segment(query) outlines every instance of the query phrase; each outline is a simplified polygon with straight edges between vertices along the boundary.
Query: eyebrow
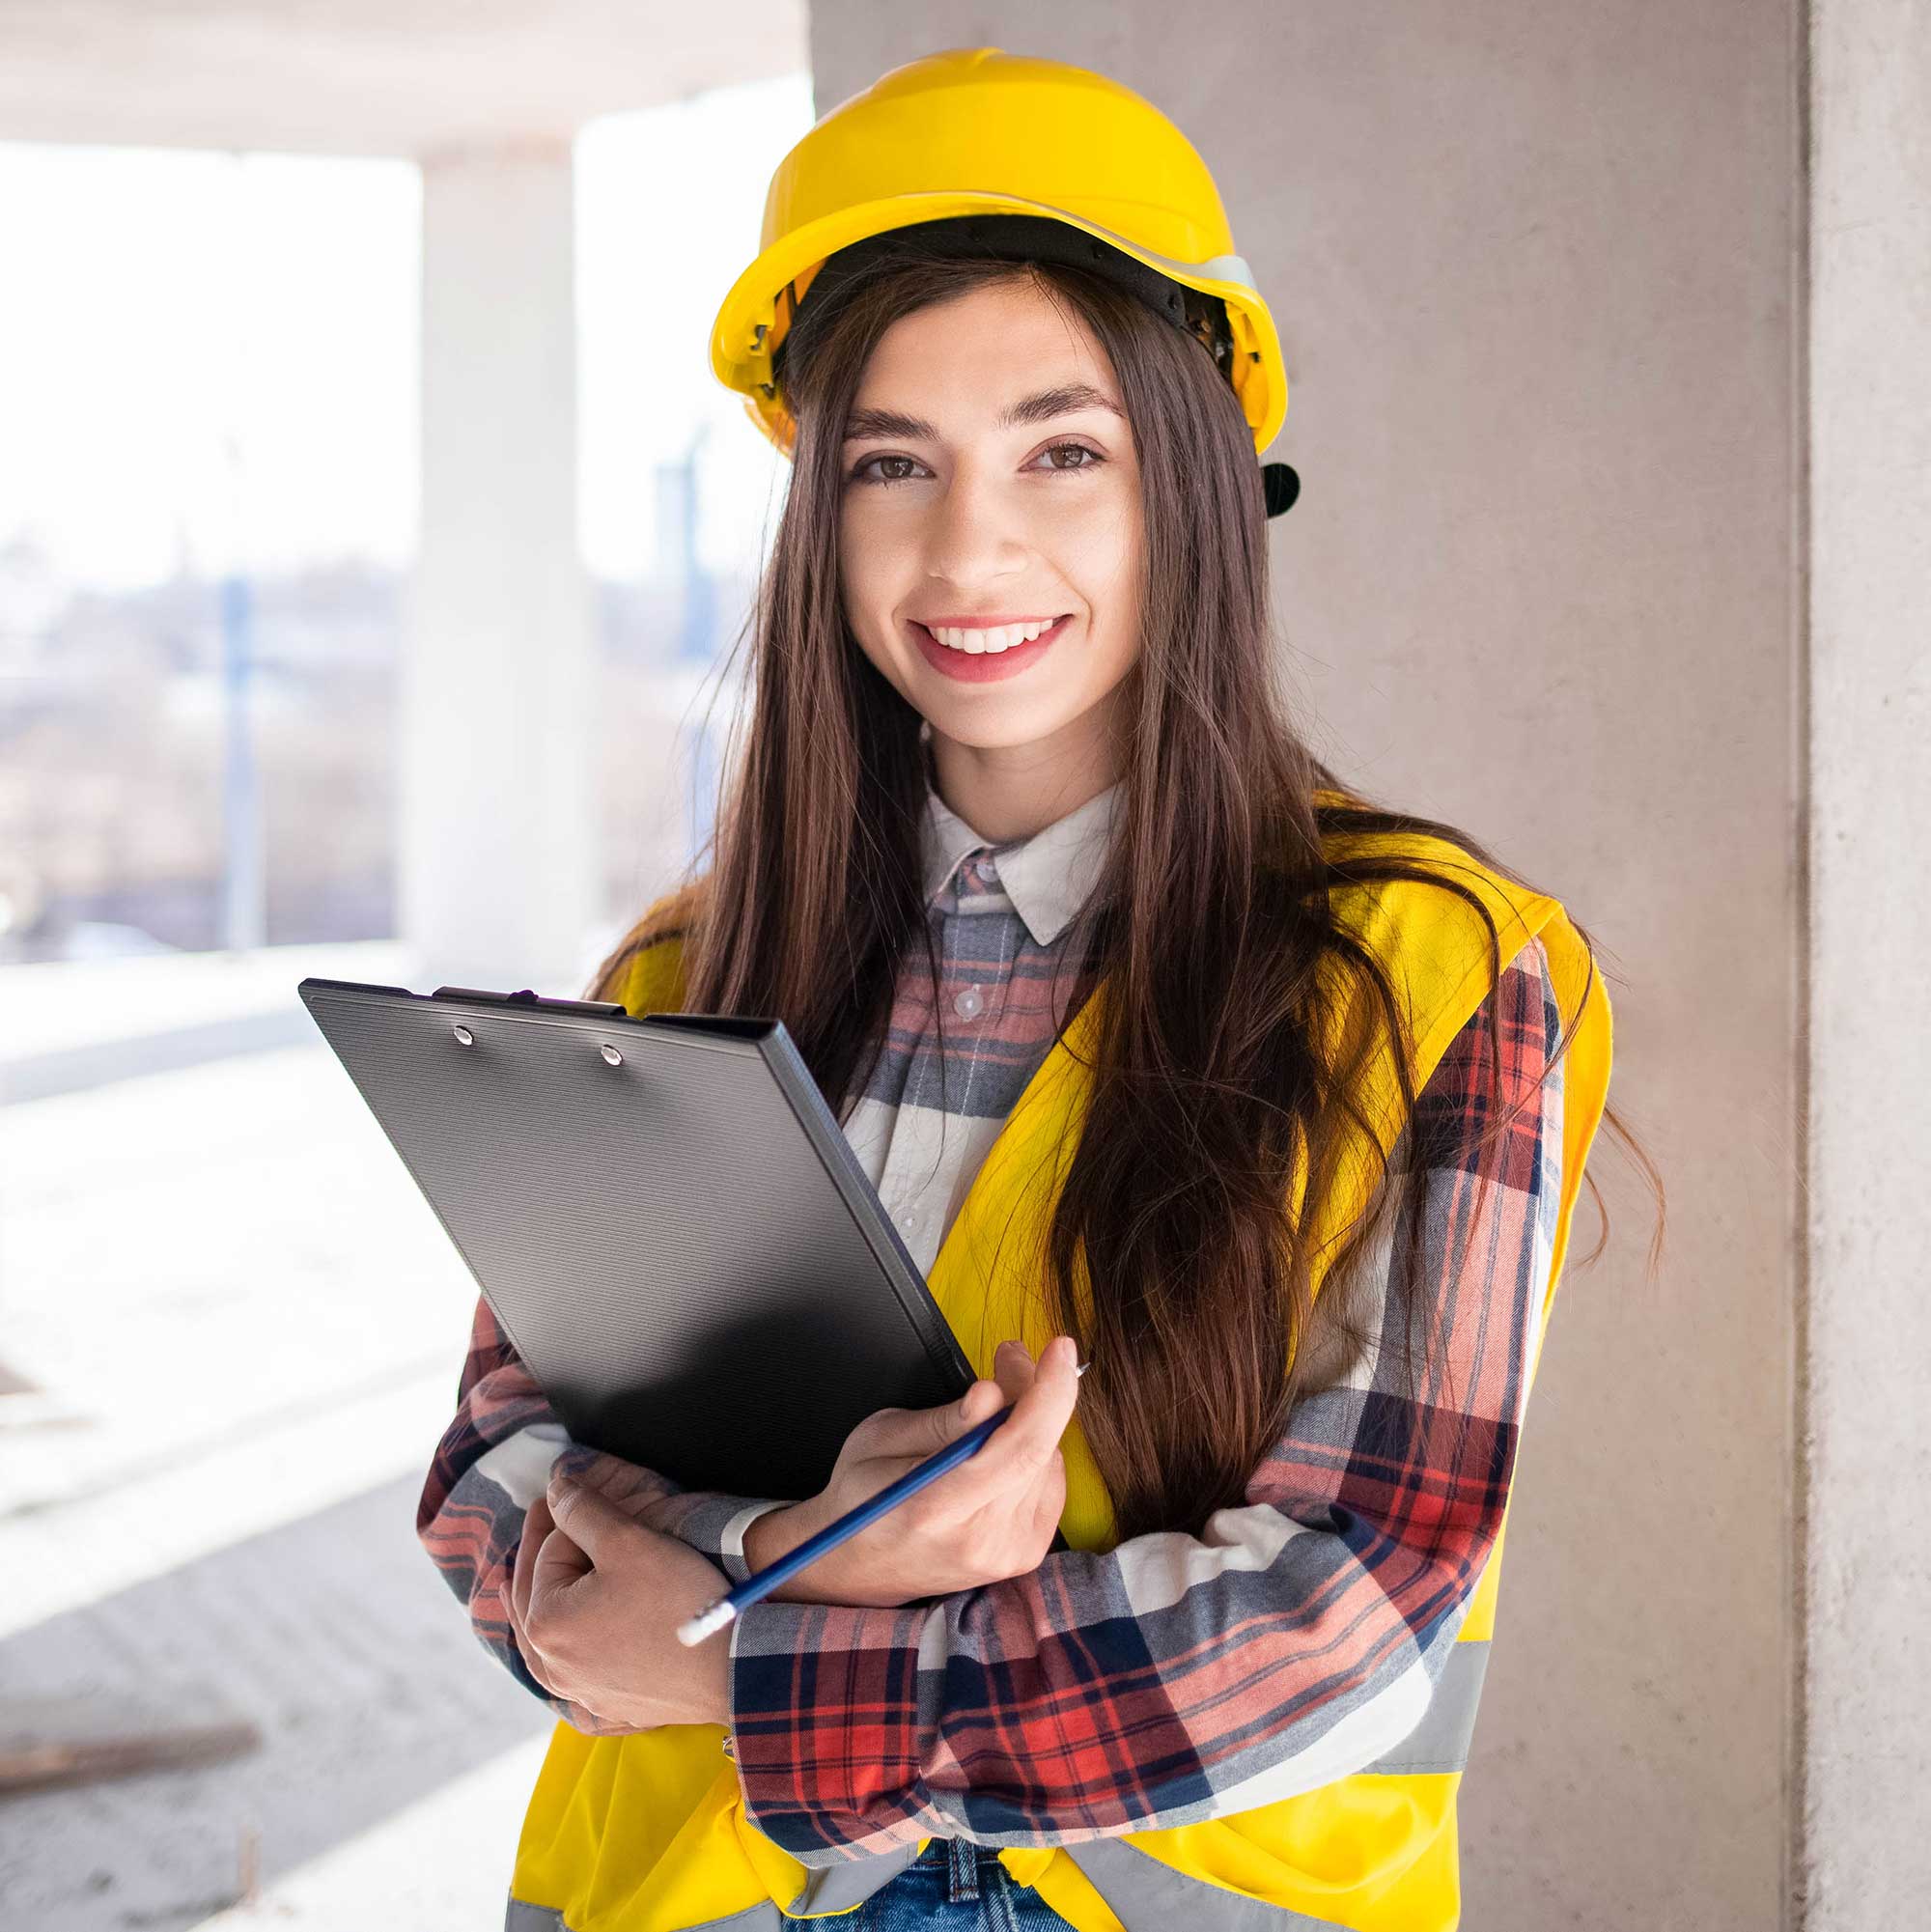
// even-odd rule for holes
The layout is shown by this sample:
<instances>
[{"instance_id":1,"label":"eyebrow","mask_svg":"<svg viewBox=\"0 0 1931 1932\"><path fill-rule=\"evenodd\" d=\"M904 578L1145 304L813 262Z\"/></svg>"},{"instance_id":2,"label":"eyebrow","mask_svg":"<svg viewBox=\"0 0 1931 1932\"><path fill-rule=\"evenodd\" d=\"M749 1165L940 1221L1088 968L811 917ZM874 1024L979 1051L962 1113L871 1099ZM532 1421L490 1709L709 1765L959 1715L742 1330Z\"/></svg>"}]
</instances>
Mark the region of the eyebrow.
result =
<instances>
[{"instance_id":1,"label":"eyebrow","mask_svg":"<svg viewBox=\"0 0 1931 1932\"><path fill-rule=\"evenodd\" d=\"M1074 382L1037 392L1014 403L999 417L995 427L1005 429L1045 422L1079 409L1103 409L1125 421L1124 411L1106 395L1089 383ZM921 419L889 409L866 408L853 410L846 424L845 441L873 436L938 440L935 426Z\"/></svg>"}]
</instances>

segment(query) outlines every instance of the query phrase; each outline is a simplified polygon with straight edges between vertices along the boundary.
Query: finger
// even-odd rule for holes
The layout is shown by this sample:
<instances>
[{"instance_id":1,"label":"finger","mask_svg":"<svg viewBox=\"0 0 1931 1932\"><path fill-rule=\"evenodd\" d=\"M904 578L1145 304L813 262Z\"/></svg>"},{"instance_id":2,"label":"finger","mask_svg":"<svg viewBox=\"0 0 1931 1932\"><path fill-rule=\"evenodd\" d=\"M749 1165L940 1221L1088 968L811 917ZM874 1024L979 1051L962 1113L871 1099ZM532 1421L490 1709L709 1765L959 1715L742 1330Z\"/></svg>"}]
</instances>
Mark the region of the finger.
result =
<instances>
[{"instance_id":1,"label":"finger","mask_svg":"<svg viewBox=\"0 0 1931 1932\"><path fill-rule=\"evenodd\" d=\"M948 1416L941 1440L936 1446L941 1446L977 1426L1009 1403L1009 1397L999 1381L989 1378L977 1378L960 1401L951 1406L952 1414Z\"/></svg>"},{"instance_id":2,"label":"finger","mask_svg":"<svg viewBox=\"0 0 1931 1932\"><path fill-rule=\"evenodd\" d=\"M998 1382L981 1377L955 1402L925 1409L888 1410L876 1413L863 1423L862 1450L866 1457L928 1457L997 1412L1006 1399Z\"/></svg>"},{"instance_id":3,"label":"finger","mask_svg":"<svg viewBox=\"0 0 1931 1932\"><path fill-rule=\"evenodd\" d=\"M1036 1375L1036 1365L1031 1356L1020 1341L1010 1340L1001 1343L995 1353L993 1371L1007 1403L1013 1403L1031 1386Z\"/></svg>"},{"instance_id":4,"label":"finger","mask_svg":"<svg viewBox=\"0 0 1931 1932\"><path fill-rule=\"evenodd\" d=\"M1036 1505L1051 1507L1055 1522L1060 1508L1039 1489L1042 1477L1059 1459L1058 1447L1077 1393L1077 1350L1070 1338L1061 1337L1051 1375L1046 1375L1050 1343L1036 1364L1019 1342L1002 1344L995 1357L995 1367L1019 1389L1008 1418L976 1455L931 1489L929 1507L974 1511L993 1507L1024 1511Z\"/></svg>"},{"instance_id":5,"label":"finger","mask_svg":"<svg viewBox=\"0 0 1931 1932\"><path fill-rule=\"evenodd\" d=\"M1011 1415L967 1469L978 1468L980 1481L1005 1488L1034 1480L1053 1456L1073 1414L1078 1387L1076 1346L1070 1337L1060 1336L1050 1342L1038 1358L1031 1386L1015 1402Z\"/></svg>"},{"instance_id":6,"label":"finger","mask_svg":"<svg viewBox=\"0 0 1931 1932\"><path fill-rule=\"evenodd\" d=\"M595 1572L595 1566L590 1557L567 1531L555 1527L545 1537L534 1565L526 1614L543 1611L546 1606L552 1606L559 1593L566 1593Z\"/></svg>"},{"instance_id":7,"label":"finger","mask_svg":"<svg viewBox=\"0 0 1931 1932\"><path fill-rule=\"evenodd\" d=\"M656 1505L673 1494L673 1486L657 1471L604 1452L600 1452L576 1468L566 1468L563 1472L606 1498L621 1508L632 1521L647 1521Z\"/></svg>"},{"instance_id":8,"label":"finger","mask_svg":"<svg viewBox=\"0 0 1931 1932\"><path fill-rule=\"evenodd\" d=\"M637 1526L624 1509L597 1490L559 1474L553 1474L547 1493L548 1507L556 1525L596 1566L614 1567L620 1559L626 1540L639 1534Z\"/></svg>"},{"instance_id":9,"label":"finger","mask_svg":"<svg viewBox=\"0 0 1931 1932\"><path fill-rule=\"evenodd\" d=\"M937 1409L879 1409L863 1422L863 1453L869 1457L930 1457L1002 1409L1014 1405L1039 1383L1039 1367L1019 1341L1002 1341L993 1356L993 1376L982 1376L954 1403L940 1403ZM1068 1338L1063 1377L1077 1388L1079 1378L1071 1373L1076 1356ZM999 1425L994 1442L1012 1432L1012 1419ZM966 1465L966 1470L986 1460L991 1444ZM1062 1392L1068 1417L1072 1413L1072 1400ZM1067 1427L1063 1415L1053 1440Z\"/></svg>"},{"instance_id":10,"label":"finger","mask_svg":"<svg viewBox=\"0 0 1931 1932\"><path fill-rule=\"evenodd\" d=\"M510 1595L510 1613L513 1626L519 1639L523 1637L526 1627L531 1582L539 1551L553 1525L546 1498L540 1494L528 1507L519 1539L512 1576Z\"/></svg>"}]
</instances>

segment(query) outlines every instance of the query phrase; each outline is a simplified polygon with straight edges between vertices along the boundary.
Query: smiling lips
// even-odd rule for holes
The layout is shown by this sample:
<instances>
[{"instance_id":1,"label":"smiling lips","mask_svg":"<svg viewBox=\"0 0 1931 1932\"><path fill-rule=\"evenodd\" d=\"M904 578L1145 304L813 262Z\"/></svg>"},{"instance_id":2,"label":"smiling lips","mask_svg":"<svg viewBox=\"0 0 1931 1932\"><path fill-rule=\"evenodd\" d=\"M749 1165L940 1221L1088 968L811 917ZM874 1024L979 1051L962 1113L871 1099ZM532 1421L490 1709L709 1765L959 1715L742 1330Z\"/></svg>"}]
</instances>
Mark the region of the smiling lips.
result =
<instances>
[{"instance_id":1,"label":"smiling lips","mask_svg":"<svg viewBox=\"0 0 1931 1932\"><path fill-rule=\"evenodd\" d=\"M924 621L924 627L944 645L970 653L1000 652L1034 639L1059 619L1050 616L1028 618L1000 616L969 620L949 618Z\"/></svg>"},{"instance_id":2,"label":"smiling lips","mask_svg":"<svg viewBox=\"0 0 1931 1932\"><path fill-rule=\"evenodd\" d=\"M911 630L923 656L946 675L966 682L983 682L1015 674L1038 658L1070 622L1070 613L1057 618L1022 617L974 620L970 627L947 622L930 624L911 619Z\"/></svg>"}]
</instances>

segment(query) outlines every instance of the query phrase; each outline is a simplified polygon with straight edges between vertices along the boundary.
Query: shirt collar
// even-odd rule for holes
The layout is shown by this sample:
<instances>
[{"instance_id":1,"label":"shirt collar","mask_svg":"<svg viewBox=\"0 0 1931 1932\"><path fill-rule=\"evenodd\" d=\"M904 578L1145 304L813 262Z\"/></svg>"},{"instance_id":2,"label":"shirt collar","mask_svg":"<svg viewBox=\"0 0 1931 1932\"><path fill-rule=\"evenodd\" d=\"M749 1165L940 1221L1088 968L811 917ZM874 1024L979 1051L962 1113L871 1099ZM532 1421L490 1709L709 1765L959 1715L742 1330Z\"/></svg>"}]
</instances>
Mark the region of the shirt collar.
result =
<instances>
[{"instance_id":1,"label":"shirt collar","mask_svg":"<svg viewBox=\"0 0 1931 1932\"><path fill-rule=\"evenodd\" d=\"M1083 905L1094 888L1109 849L1111 827L1123 782L1116 782L1031 836L1000 846L986 838L945 804L929 782L923 825L924 886L927 904L946 885L962 857L982 847L993 846L999 880L1036 944L1050 944Z\"/></svg>"}]
</instances>

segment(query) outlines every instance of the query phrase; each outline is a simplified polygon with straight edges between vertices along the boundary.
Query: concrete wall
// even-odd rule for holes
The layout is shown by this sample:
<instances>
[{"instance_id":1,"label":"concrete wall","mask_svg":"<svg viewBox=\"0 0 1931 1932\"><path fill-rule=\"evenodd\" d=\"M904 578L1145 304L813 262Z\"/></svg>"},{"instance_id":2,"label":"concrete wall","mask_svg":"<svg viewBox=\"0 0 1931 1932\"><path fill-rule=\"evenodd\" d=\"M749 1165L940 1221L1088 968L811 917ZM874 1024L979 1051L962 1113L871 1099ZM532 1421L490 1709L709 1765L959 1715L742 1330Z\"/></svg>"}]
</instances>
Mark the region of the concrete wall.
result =
<instances>
[{"instance_id":1,"label":"concrete wall","mask_svg":"<svg viewBox=\"0 0 1931 1932\"><path fill-rule=\"evenodd\" d=\"M1809 572L1810 1000L1811 1136L1804 1481L1805 1703L1800 1737L1806 1882L1813 1926L1903 1927L1931 1918L1931 1835L1924 1794L1931 1785L1931 1431L1922 1372L1931 1356L1931 1025L1925 994L1931 918L1923 829L1931 821L1931 7L1922 0L1820 0L1812 11Z\"/></svg>"},{"instance_id":2,"label":"concrete wall","mask_svg":"<svg viewBox=\"0 0 1931 1932\"><path fill-rule=\"evenodd\" d=\"M896 64L946 46L992 44L1092 65L1148 95L1195 139L1223 187L1237 241L1276 309L1294 390L1276 454L1301 468L1304 496L1273 532L1276 600L1322 748L1370 788L1459 823L1565 902L1600 944L1619 1017L1614 1098L1665 1171L1673 1215L1660 1276L1645 1278L1646 1196L1611 1145L1593 1162L1615 1229L1603 1262L1566 1278L1524 1443L1494 1659L1464 1798L1467 1923L1491 1932L1762 1929L1792 1921L1799 1636L1792 1496L1801 1243L1804 944L1800 343L1804 227L1802 14L1767 0L1354 7L1232 1L1204 14L1159 4L814 0L811 53L821 113ZM1578 1259L1595 1244L1586 1202L1574 1236Z\"/></svg>"}]
</instances>

